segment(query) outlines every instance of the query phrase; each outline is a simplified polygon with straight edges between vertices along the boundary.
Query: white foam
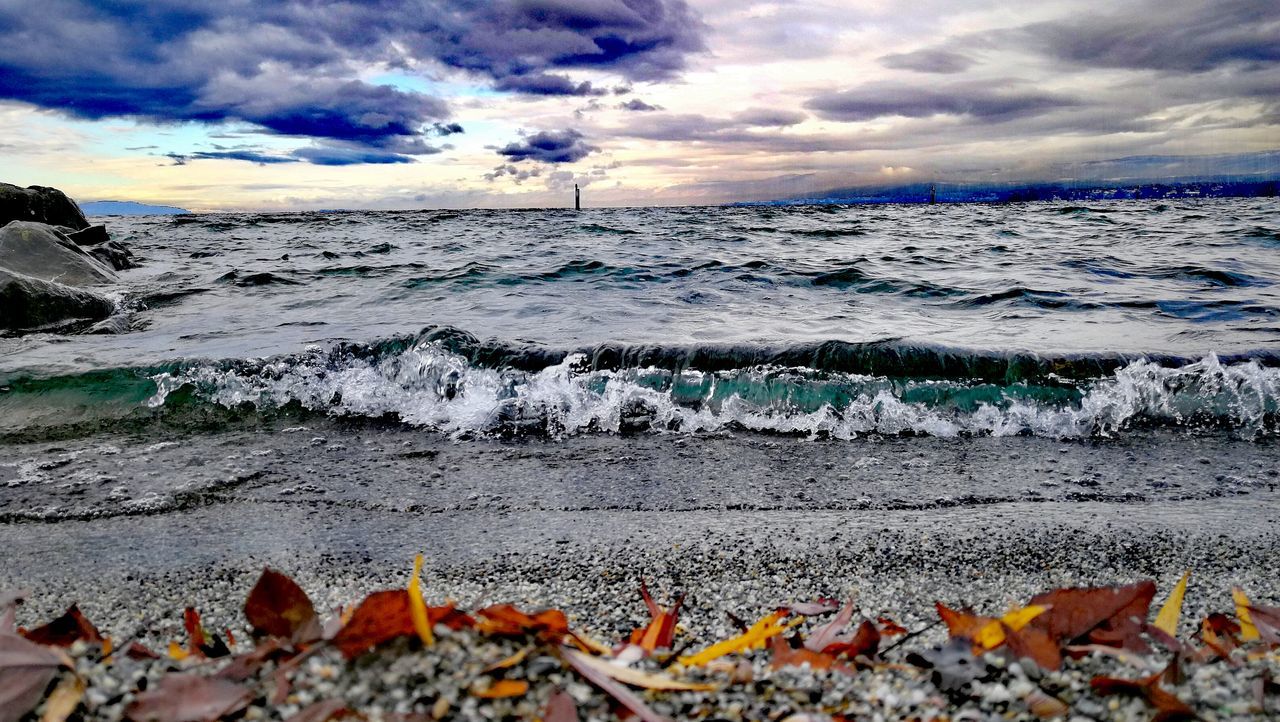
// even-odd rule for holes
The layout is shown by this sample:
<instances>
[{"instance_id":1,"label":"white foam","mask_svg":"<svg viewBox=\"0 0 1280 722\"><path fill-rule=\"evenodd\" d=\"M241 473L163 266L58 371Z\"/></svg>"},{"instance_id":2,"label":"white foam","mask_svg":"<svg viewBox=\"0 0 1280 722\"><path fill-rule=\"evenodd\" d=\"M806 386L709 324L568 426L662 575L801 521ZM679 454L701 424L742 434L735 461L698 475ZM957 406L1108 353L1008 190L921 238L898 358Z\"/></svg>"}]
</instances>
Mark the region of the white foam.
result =
<instances>
[{"instance_id":1,"label":"white foam","mask_svg":"<svg viewBox=\"0 0 1280 722\"><path fill-rule=\"evenodd\" d=\"M1077 401L1031 399L1024 388L1001 389L995 403L929 403L903 400L909 390L964 392L970 385L957 381L905 381L849 374L819 374L807 369L764 367L712 373L689 371L677 375L655 368L589 372L579 354L535 373L478 368L434 343L422 342L400 353L373 360L309 349L303 356L229 368L208 365L154 377L158 389L147 405L160 406L177 389L191 384L203 398L225 406L277 407L291 402L336 415L395 416L405 423L457 435L523 429L558 437L590 431L617 432L646 420L651 429L710 432L730 428L850 439L866 433L912 433L946 437L968 434L1012 435L1025 434L1062 438L1119 433L1136 421L1183 425L1205 421L1234 428L1247 435L1267 433L1280 407L1280 371L1251 362L1225 366L1214 355L1178 369L1140 360L1084 386Z\"/></svg>"}]
</instances>

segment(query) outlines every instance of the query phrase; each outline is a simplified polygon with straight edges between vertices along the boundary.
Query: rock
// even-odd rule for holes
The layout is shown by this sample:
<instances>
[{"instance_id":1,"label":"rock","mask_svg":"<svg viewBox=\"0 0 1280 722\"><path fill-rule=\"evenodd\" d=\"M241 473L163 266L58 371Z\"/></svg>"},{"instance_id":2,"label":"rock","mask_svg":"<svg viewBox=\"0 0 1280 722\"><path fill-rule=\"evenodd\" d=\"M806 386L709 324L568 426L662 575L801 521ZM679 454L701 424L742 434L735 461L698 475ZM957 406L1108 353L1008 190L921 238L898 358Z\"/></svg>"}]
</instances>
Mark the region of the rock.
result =
<instances>
[{"instance_id":1,"label":"rock","mask_svg":"<svg viewBox=\"0 0 1280 722\"><path fill-rule=\"evenodd\" d=\"M128 248L116 241L108 241L88 249L88 253L96 259L118 271L132 268L136 268L140 265Z\"/></svg>"},{"instance_id":2,"label":"rock","mask_svg":"<svg viewBox=\"0 0 1280 722\"><path fill-rule=\"evenodd\" d=\"M64 226L77 231L90 227L88 222L78 206L62 192L53 188L38 186L32 186L25 189L11 184L0 183L0 225L16 220L37 222L51 225Z\"/></svg>"},{"instance_id":3,"label":"rock","mask_svg":"<svg viewBox=\"0 0 1280 722\"><path fill-rule=\"evenodd\" d=\"M64 234L45 224L22 221L14 221L0 229L0 267L14 273L69 286L90 286L108 284L117 280L114 270L89 254Z\"/></svg>"},{"instance_id":4,"label":"rock","mask_svg":"<svg viewBox=\"0 0 1280 722\"><path fill-rule=\"evenodd\" d=\"M114 303L99 294L59 283L16 273L0 268L0 330L10 331L57 330L80 324L107 319L114 311Z\"/></svg>"},{"instance_id":5,"label":"rock","mask_svg":"<svg viewBox=\"0 0 1280 722\"><path fill-rule=\"evenodd\" d=\"M65 234L79 246L90 246L110 242L110 237L105 226L101 224L92 225L80 230L74 230Z\"/></svg>"}]
</instances>

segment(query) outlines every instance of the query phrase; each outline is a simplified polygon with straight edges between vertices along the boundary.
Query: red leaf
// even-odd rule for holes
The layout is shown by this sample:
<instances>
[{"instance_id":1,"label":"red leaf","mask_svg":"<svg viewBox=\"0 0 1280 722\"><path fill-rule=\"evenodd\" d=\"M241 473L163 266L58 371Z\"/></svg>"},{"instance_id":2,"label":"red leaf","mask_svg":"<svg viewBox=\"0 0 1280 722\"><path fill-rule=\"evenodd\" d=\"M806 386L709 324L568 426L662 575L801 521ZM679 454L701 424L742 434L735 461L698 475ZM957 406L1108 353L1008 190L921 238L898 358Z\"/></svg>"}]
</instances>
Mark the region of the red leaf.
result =
<instances>
[{"instance_id":1,"label":"red leaf","mask_svg":"<svg viewBox=\"0 0 1280 722\"><path fill-rule=\"evenodd\" d=\"M249 594L244 607L245 614L256 634L289 638L301 642L313 641L321 636L319 620L312 603L304 590L288 577L269 568L264 571Z\"/></svg>"},{"instance_id":2,"label":"red leaf","mask_svg":"<svg viewBox=\"0 0 1280 722\"><path fill-rule=\"evenodd\" d=\"M160 655L151 650L139 642L133 641L126 650L125 654L128 658L136 660L149 660L160 659Z\"/></svg>"},{"instance_id":3,"label":"red leaf","mask_svg":"<svg viewBox=\"0 0 1280 722\"><path fill-rule=\"evenodd\" d=\"M482 633L500 636L521 636L527 634L533 634L548 642L558 643L569 632L567 619L561 611L552 609L538 612L530 615L509 604L500 604L481 609L476 613L480 618L477 627Z\"/></svg>"},{"instance_id":4,"label":"red leaf","mask_svg":"<svg viewBox=\"0 0 1280 722\"><path fill-rule=\"evenodd\" d=\"M684 598L683 594L678 597L670 609L665 610L653 600L646 586L642 581L640 592L651 616L651 622L644 627L634 630L630 636L630 642L640 647L649 653L661 648L668 649L672 646L675 629Z\"/></svg>"},{"instance_id":5,"label":"red leaf","mask_svg":"<svg viewBox=\"0 0 1280 722\"><path fill-rule=\"evenodd\" d=\"M877 653L881 638L879 631L874 624L865 619L858 628L855 634L849 639L839 639L825 647L822 651L828 654L853 658L860 656L872 657Z\"/></svg>"},{"instance_id":6,"label":"red leaf","mask_svg":"<svg viewBox=\"0 0 1280 722\"><path fill-rule=\"evenodd\" d=\"M153 687L136 695L134 700L125 710L126 718L139 722L204 722L228 716L244 708L251 699L251 692L242 685L224 679L187 674L169 674Z\"/></svg>"},{"instance_id":7,"label":"red leaf","mask_svg":"<svg viewBox=\"0 0 1280 722\"><path fill-rule=\"evenodd\" d=\"M98 629L82 614L77 605L72 604L63 615L45 625L27 632L24 636L34 642L51 646L68 647L80 640L92 643L101 643L103 639Z\"/></svg>"},{"instance_id":8,"label":"red leaf","mask_svg":"<svg viewBox=\"0 0 1280 722\"><path fill-rule=\"evenodd\" d=\"M192 654L200 656L204 656L203 648L206 644L206 639L204 630L201 624L199 613L192 607L186 607L183 614L184 627L188 635L189 641L188 651Z\"/></svg>"},{"instance_id":9,"label":"red leaf","mask_svg":"<svg viewBox=\"0 0 1280 722\"><path fill-rule=\"evenodd\" d=\"M361 603L347 623L331 641L348 658L353 658L372 648L402 636L417 636L411 617L407 590L399 589L372 593Z\"/></svg>"}]
</instances>

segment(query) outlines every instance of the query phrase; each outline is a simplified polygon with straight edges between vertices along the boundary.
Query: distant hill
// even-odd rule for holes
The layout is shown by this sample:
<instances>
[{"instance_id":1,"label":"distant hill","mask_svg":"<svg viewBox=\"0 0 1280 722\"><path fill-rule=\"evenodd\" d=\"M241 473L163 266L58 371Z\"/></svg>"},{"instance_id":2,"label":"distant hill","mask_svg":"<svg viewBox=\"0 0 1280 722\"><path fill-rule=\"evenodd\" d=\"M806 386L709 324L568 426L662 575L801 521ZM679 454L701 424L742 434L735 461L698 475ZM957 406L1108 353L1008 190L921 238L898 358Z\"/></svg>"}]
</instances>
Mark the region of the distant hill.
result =
<instances>
[{"instance_id":1,"label":"distant hill","mask_svg":"<svg viewBox=\"0 0 1280 722\"><path fill-rule=\"evenodd\" d=\"M105 200L82 203L80 207L86 216L120 215L124 216L141 215L174 215L191 213L188 210L176 207L155 205L126 201Z\"/></svg>"}]
</instances>

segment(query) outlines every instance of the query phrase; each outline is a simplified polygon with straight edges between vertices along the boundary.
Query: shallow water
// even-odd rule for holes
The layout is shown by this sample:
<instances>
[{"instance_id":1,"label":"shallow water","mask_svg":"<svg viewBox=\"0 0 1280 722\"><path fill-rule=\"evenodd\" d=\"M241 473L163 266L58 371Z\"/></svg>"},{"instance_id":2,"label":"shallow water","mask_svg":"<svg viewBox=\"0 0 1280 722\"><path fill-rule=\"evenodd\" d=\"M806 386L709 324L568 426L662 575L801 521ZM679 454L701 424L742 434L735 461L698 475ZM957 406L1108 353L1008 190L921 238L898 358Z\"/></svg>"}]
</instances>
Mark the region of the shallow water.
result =
<instances>
[{"instance_id":1,"label":"shallow water","mask_svg":"<svg viewBox=\"0 0 1280 722\"><path fill-rule=\"evenodd\" d=\"M592 431L748 429L850 438L863 434L1107 436L1150 425L1223 429L1249 438L1274 433L1280 404L1280 213L1274 199L1206 199L1193 201L988 205L630 209L570 211L456 211L239 214L105 219L115 237L131 245L147 265L125 273L119 301L134 330L119 336L30 336L0 340L0 434L30 434L77 425L90 434L126 422L196 425L217 417L301 407L313 413L388 418L461 436L491 432L561 436Z\"/></svg>"}]
</instances>

